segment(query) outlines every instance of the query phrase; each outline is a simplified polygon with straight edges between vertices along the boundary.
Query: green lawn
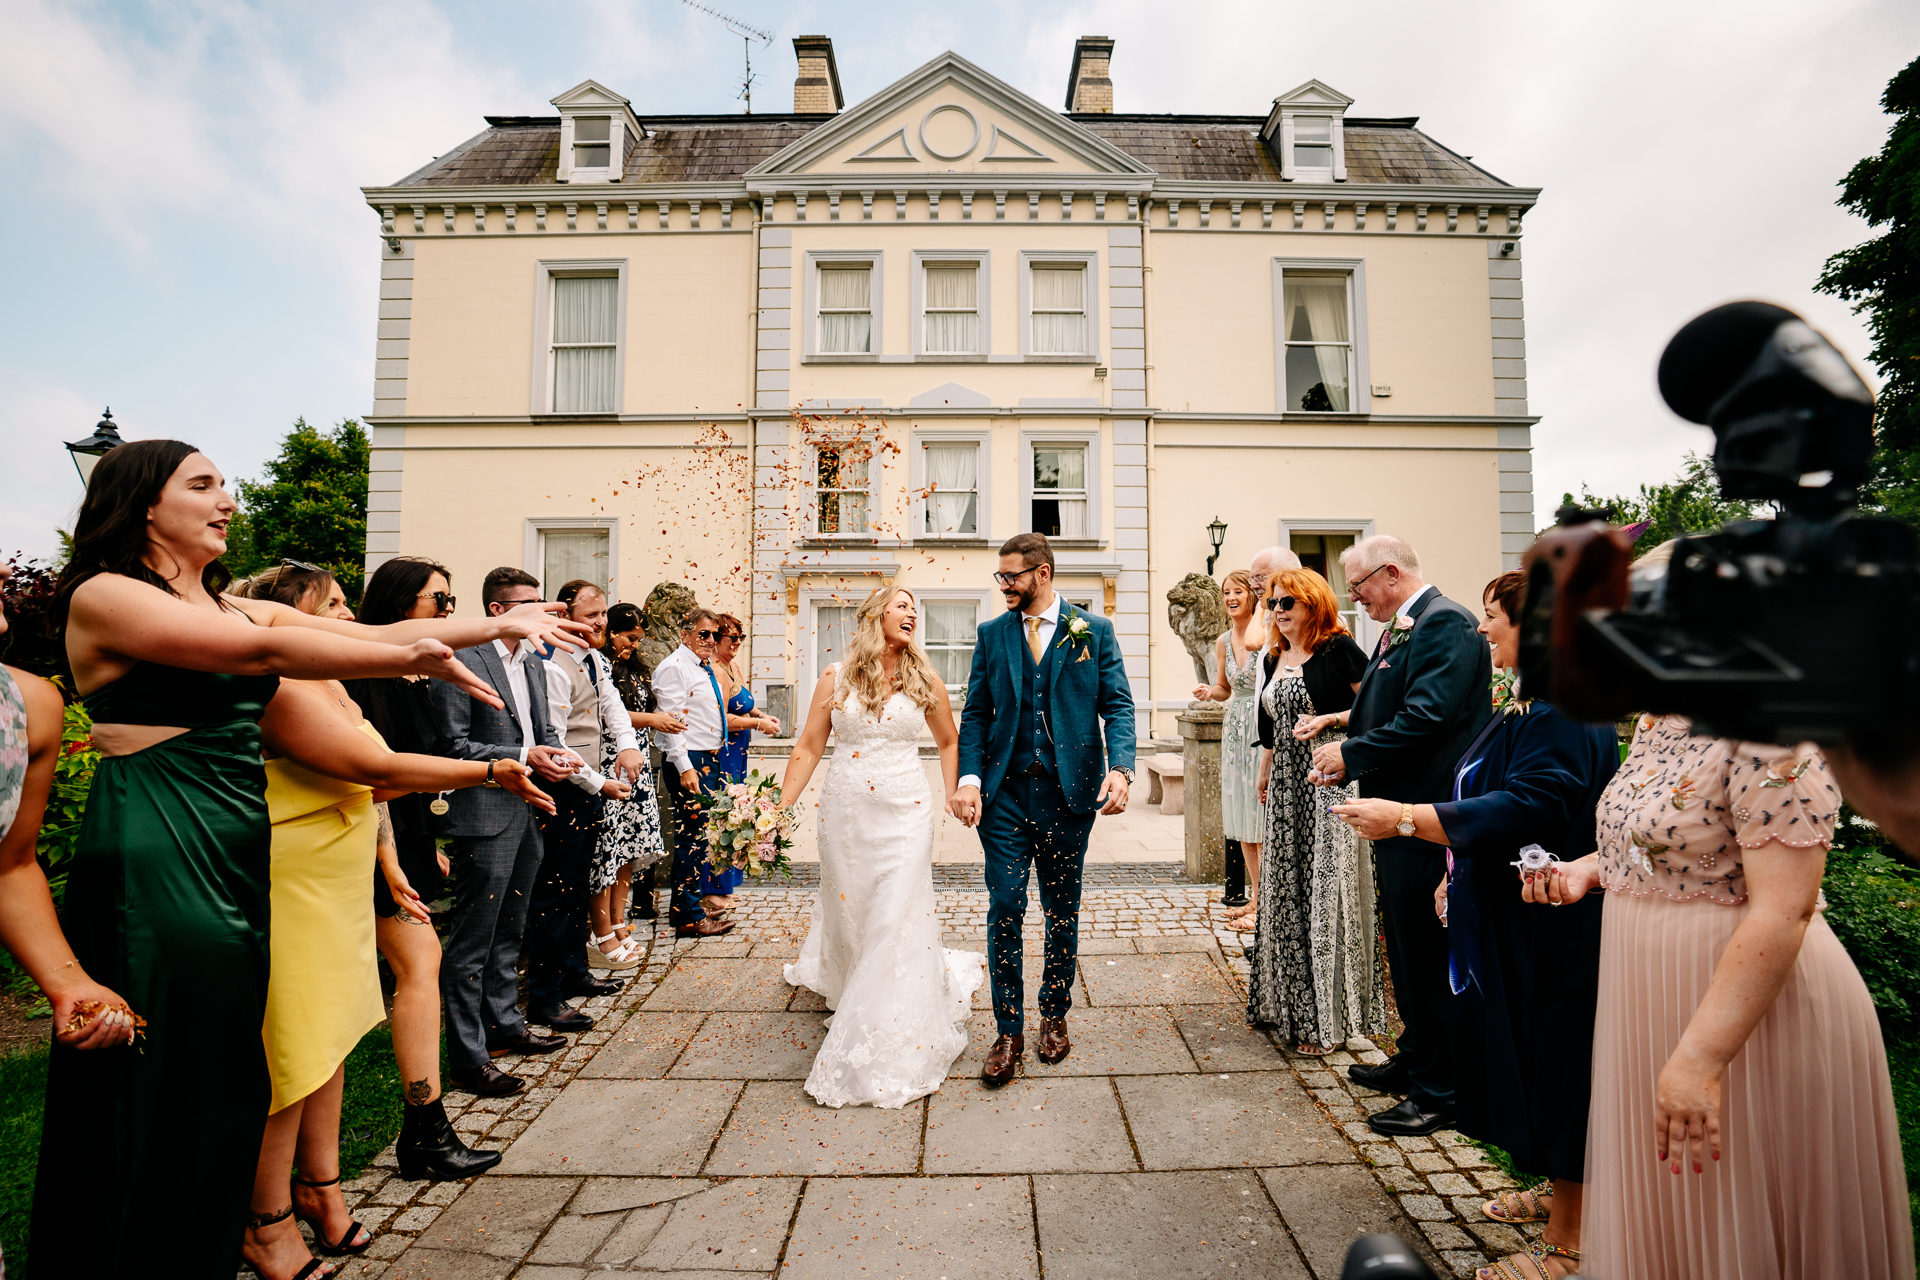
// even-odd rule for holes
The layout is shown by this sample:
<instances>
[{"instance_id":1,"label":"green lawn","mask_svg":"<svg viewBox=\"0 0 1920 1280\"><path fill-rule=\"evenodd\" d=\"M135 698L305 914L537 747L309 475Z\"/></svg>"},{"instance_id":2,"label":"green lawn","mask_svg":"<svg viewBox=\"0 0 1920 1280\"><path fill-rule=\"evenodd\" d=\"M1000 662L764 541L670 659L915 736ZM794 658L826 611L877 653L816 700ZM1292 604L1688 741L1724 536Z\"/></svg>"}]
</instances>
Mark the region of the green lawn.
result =
<instances>
[{"instance_id":1,"label":"green lawn","mask_svg":"<svg viewBox=\"0 0 1920 1280\"><path fill-rule=\"evenodd\" d=\"M0 1056L0 1247L15 1274L24 1274L27 1260L27 1235L40 1134L48 1055L45 1049ZM342 1117L341 1166L343 1177L351 1179L398 1135L403 1107L399 1074L392 1056L390 1032L379 1026L367 1034L348 1058Z\"/></svg>"}]
</instances>

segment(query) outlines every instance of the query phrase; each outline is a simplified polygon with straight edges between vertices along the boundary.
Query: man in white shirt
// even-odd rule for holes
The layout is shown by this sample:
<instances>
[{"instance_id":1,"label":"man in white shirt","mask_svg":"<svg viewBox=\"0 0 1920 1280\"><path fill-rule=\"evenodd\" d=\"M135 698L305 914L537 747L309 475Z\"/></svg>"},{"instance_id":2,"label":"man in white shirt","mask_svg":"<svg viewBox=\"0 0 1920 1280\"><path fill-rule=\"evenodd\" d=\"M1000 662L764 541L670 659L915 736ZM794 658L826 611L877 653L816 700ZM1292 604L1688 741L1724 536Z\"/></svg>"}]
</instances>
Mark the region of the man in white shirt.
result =
<instances>
[{"instance_id":1,"label":"man in white shirt","mask_svg":"<svg viewBox=\"0 0 1920 1280\"><path fill-rule=\"evenodd\" d=\"M609 994L624 985L620 980L595 978L584 958L590 932L589 871L597 850L605 798L626 798L642 764L635 732L612 681L607 659L593 649L574 654L555 649L542 665L547 687L547 708L553 731L582 762L565 783L544 787L555 801L556 813L541 820L546 854L533 892L527 936L528 1020L561 1031L590 1031L595 1020L565 1003L569 997ZM603 643L608 602L604 591L583 579L564 584L556 598L569 606L569 619L594 627L593 644ZM593 764L600 759L603 734L613 739L617 750L614 777L602 776Z\"/></svg>"},{"instance_id":2,"label":"man in white shirt","mask_svg":"<svg viewBox=\"0 0 1920 1280\"><path fill-rule=\"evenodd\" d=\"M717 612L697 605L683 618L680 646L659 664L652 677L657 708L679 715L687 726L680 734L655 733L666 762L667 789L674 821L670 921L678 937L702 937L723 934L733 928L733 921L708 919L698 892L700 867L707 853L704 810L693 799L703 787L718 781L718 754L725 740L724 702L716 675L709 665L721 627Z\"/></svg>"}]
</instances>

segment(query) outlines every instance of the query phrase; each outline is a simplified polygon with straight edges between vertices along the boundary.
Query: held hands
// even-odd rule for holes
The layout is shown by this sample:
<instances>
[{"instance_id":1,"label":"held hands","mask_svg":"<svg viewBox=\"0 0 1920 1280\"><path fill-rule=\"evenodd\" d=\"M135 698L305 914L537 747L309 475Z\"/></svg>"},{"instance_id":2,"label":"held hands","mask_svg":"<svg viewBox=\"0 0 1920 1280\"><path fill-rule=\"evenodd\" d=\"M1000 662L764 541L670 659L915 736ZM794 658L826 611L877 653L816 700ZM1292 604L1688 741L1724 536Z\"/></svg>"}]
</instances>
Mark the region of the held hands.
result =
<instances>
[{"instance_id":1,"label":"held hands","mask_svg":"<svg viewBox=\"0 0 1920 1280\"><path fill-rule=\"evenodd\" d=\"M755 727L762 733L768 736L778 736L781 731L781 722L775 717L764 714L758 714L754 718L757 722Z\"/></svg>"},{"instance_id":2,"label":"held hands","mask_svg":"<svg viewBox=\"0 0 1920 1280\"><path fill-rule=\"evenodd\" d=\"M1128 803L1130 792L1130 784L1125 775L1116 771L1110 771L1106 776L1098 799L1106 802L1099 811L1101 815L1113 815L1124 811Z\"/></svg>"},{"instance_id":3,"label":"held hands","mask_svg":"<svg viewBox=\"0 0 1920 1280\"><path fill-rule=\"evenodd\" d=\"M1529 903L1556 906L1578 901L1599 885L1598 855L1589 855L1571 862L1553 863L1541 871L1520 872L1522 900Z\"/></svg>"},{"instance_id":4,"label":"held hands","mask_svg":"<svg viewBox=\"0 0 1920 1280\"><path fill-rule=\"evenodd\" d=\"M1330 728L1342 724L1338 714L1329 714L1314 716L1302 714L1291 732L1297 741L1308 741Z\"/></svg>"},{"instance_id":5,"label":"held hands","mask_svg":"<svg viewBox=\"0 0 1920 1280\"><path fill-rule=\"evenodd\" d=\"M1312 770L1320 776L1315 780L1315 785L1331 785L1345 781L1346 773L1341 742L1330 742L1315 749L1311 763Z\"/></svg>"},{"instance_id":6,"label":"held hands","mask_svg":"<svg viewBox=\"0 0 1920 1280\"><path fill-rule=\"evenodd\" d=\"M1719 1160L1721 1151L1720 1107L1724 1066L1707 1061L1689 1048L1684 1040L1665 1064L1656 1081L1656 1130L1657 1158L1677 1175L1688 1162L1696 1174L1703 1172L1703 1159Z\"/></svg>"},{"instance_id":7,"label":"held hands","mask_svg":"<svg viewBox=\"0 0 1920 1280\"><path fill-rule=\"evenodd\" d=\"M970 828L978 826L981 810L980 793L977 787L966 786L958 788L947 800L947 810L965 826Z\"/></svg>"},{"instance_id":8,"label":"held hands","mask_svg":"<svg viewBox=\"0 0 1920 1280\"><path fill-rule=\"evenodd\" d=\"M551 645L572 653L589 646L592 628L586 624L572 621L564 617L568 606L559 602L528 602L507 610L498 617L501 639L510 641L527 638L537 645Z\"/></svg>"},{"instance_id":9,"label":"held hands","mask_svg":"<svg viewBox=\"0 0 1920 1280\"><path fill-rule=\"evenodd\" d=\"M1357 798L1345 803L1332 806L1329 811L1344 821L1363 839L1380 840L1396 835L1396 828L1401 818L1402 806L1400 802L1379 798Z\"/></svg>"},{"instance_id":10,"label":"held hands","mask_svg":"<svg viewBox=\"0 0 1920 1280\"><path fill-rule=\"evenodd\" d=\"M458 660L450 647L436 640L426 639L404 647L408 652L407 673L428 676L446 681L478 700L496 709L504 709L504 702L487 682Z\"/></svg>"},{"instance_id":11,"label":"held hands","mask_svg":"<svg viewBox=\"0 0 1920 1280\"><path fill-rule=\"evenodd\" d=\"M551 815L557 812L553 800L533 782L533 774L528 767L510 759L497 761L494 767L494 778L503 788L547 814ZM530 762L546 758L533 753L553 752L551 748L535 746L529 753ZM570 775L575 769L566 768L551 779L557 781ZM535 765L543 777L549 776L539 765Z\"/></svg>"}]
</instances>

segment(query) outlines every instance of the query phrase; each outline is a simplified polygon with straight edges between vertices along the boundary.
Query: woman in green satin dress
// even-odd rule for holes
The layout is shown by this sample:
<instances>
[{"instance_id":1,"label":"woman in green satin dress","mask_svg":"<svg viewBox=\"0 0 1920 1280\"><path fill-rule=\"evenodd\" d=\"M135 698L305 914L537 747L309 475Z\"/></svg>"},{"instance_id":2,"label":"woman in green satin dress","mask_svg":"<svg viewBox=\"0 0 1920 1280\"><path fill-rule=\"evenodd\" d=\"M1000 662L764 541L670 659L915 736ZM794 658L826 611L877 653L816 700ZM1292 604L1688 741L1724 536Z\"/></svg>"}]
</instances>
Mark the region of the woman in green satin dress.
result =
<instances>
[{"instance_id":1,"label":"woman in green satin dress","mask_svg":"<svg viewBox=\"0 0 1920 1280\"><path fill-rule=\"evenodd\" d=\"M255 1205L258 1227L249 1227L249 1192L270 1096L261 1033L267 974L268 819L257 721L282 675L305 678L430 675L492 697L439 639L394 645L357 637L351 623L316 627L260 625L223 601L225 532L235 506L216 467L188 444L153 439L122 445L96 466L75 527L73 552L54 604L76 683L95 713L95 742L102 752L68 885L64 921L78 961L147 1020L138 1048L82 1053L54 1044L32 1228L35 1274L68 1277L144 1274L158 1263L169 1276L230 1278L237 1269L244 1231L270 1280L315 1275L292 1223Z\"/></svg>"}]
</instances>

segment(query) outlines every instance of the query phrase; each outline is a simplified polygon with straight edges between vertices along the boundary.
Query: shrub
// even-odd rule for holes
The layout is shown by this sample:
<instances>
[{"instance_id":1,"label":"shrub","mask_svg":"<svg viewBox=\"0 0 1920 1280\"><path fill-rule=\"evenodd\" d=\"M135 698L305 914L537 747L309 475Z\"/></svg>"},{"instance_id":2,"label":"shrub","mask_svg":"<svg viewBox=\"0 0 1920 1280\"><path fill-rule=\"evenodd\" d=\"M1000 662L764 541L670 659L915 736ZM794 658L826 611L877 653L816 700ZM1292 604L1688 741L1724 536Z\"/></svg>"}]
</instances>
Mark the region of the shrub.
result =
<instances>
[{"instance_id":1,"label":"shrub","mask_svg":"<svg viewBox=\"0 0 1920 1280\"><path fill-rule=\"evenodd\" d=\"M1871 845L1832 849L1828 857L1823 885L1829 906L1825 916L1858 967L1885 1024L1906 1027L1920 1021L1920 871L1892 860Z\"/></svg>"}]
</instances>

